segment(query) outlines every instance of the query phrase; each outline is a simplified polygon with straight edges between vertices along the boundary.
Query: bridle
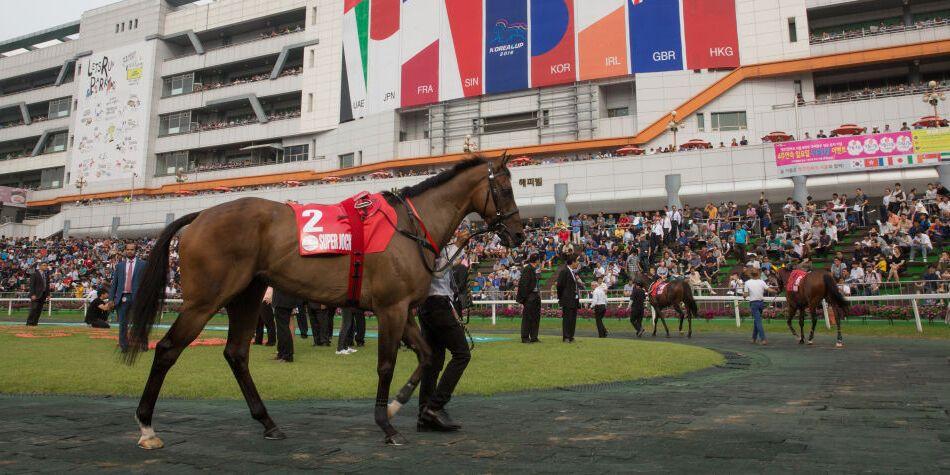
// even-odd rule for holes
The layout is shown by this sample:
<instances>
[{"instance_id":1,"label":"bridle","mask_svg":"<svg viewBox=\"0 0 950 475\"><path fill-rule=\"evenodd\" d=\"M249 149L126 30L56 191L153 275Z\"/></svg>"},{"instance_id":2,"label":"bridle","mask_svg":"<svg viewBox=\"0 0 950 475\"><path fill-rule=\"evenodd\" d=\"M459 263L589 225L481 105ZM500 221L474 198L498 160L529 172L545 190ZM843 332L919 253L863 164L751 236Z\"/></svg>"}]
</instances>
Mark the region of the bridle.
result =
<instances>
[{"instance_id":1,"label":"bridle","mask_svg":"<svg viewBox=\"0 0 950 475\"><path fill-rule=\"evenodd\" d=\"M437 260L440 254L440 250L432 239L420 217L409 199L398 192L392 194L403 206L406 211L411 231L404 230L392 223L393 227L402 235L416 242L419 253L425 267L430 274L442 273L452 265L468 244L472 238L483 234L504 232L510 234L504 221L517 214L517 210L503 212L500 208L500 191L495 171L490 162L487 166L488 170L488 187L481 215L487 216L489 203L493 202L495 206L495 212L491 220L486 219L486 228L470 234L449 259L442 266L436 267L430 266L424 251L431 251Z\"/></svg>"}]
</instances>

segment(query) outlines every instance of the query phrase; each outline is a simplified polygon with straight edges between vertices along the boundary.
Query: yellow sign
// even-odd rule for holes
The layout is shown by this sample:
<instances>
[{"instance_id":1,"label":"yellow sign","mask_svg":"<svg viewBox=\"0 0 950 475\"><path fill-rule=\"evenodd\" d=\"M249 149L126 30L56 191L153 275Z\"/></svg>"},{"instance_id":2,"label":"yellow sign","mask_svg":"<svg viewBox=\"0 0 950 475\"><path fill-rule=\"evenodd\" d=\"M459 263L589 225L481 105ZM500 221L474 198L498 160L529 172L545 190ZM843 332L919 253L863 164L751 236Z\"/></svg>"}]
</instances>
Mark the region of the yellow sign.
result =
<instances>
[{"instance_id":1,"label":"yellow sign","mask_svg":"<svg viewBox=\"0 0 950 475\"><path fill-rule=\"evenodd\" d=\"M920 129L912 131L915 152L919 154L950 152L950 127L938 128Z\"/></svg>"},{"instance_id":2,"label":"yellow sign","mask_svg":"<svg viewBox=\"0 0 950 475\"><path fill-rule=\"evenodd\" d=\"M139 67L135 68L127 69L127 80L131 81L132 80L140 79L142 75L142 71L143 72L141 67Z\"/></svg>"}]
</instances>

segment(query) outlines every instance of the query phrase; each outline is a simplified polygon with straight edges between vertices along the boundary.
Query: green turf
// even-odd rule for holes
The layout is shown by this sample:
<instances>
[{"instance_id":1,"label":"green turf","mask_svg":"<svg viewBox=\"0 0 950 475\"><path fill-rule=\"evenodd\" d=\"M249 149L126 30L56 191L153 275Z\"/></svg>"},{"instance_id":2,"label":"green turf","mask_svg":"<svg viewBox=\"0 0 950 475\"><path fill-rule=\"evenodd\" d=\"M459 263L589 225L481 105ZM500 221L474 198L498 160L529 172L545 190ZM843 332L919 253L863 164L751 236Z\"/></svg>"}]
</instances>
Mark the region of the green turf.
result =
<instances>
[{"instance_id":1,"label":"green turf","mask_svg":"<svg viewBox=\"0 0 950 475\"><path fill-rule=\"evenodd\" d=\"M579 338L575 344L565 344L549 339L539 344L526 345L514 337L509 341L478 344L457 393L489 395L522 390L627 380L680 374L723 362L721 354L701 348L670 343L611 339L603 340ZM57 338L22 338L14 336L16 329L6 329L0 336L0 393L140 396L149 370L152 353L148 353L132 368L117 362L113 340L91 339L86 329L41 328L37 332L66 331L74 334ZM356 355L338 356L328 347L312 347L309 342L296 338L295 363L283 364L271 360L274 348L254 346L251 352L250 369L263 399L345 399L374 397L376 388L376 341L372 339ZM189 347L168 376L162 393L163 397L240 399L241 394L219 347ZM406 349L400 352L392 393L400 387L415 366L415 355ZM222 337L221 333L208 333L202 337Z\"/></svg>"}]
</instances>

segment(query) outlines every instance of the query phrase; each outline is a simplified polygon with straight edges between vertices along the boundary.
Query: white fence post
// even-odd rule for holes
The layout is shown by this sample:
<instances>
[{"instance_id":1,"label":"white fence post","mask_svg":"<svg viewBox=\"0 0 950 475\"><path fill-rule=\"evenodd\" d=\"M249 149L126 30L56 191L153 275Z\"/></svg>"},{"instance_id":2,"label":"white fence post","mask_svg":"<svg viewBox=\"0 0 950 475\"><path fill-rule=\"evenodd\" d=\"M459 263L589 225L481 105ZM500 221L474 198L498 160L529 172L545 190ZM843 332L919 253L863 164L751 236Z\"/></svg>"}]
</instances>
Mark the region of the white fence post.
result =
<instances>
[{"instance_id":1,"label":"white fence post","mask_svg":"<svg viewBox=\"0 0 950 475\"><path fill-rule=\"evenodd\" d=\"M738 299L733 299L734 310L737 329L741 326L741 319L740 314L739 303Z\"/></svg>"},{"instance_id":2,"label":"white fence post","mask_svg":"<svg viewBox=\"0 0 950 475\"><path fill-rule=\"evenodd\" d=\"M48 302L48 317L52 316L51 315L52 309L52 299L49 299Z\"/></svg>"},{"instance_id":3,"label":"white fence post","mask_svg":"<svg viewBox=\"0 0 950 475\"><path fill-rule=\"evenodd\" d=\"M491 321L493 326L496 325L496 304L492 302L491 307L491 313L492 311Z\"/></svg>"},{"instance_id":4,"label":"white fence post","mask_svg":"<svg viewBox=\"0 0 950 475\"><path fill-rule=\"evenodd\" d=\"M655 308L651 305L650 304L650 308L652 319L652 324L655 325L656 325L656 320L657 316Z\"/></svg>"},{"instance_id":5,"label":"white fence post","mask_svg":"<svg viewBox=\"0 0 950 475\"><path fill-rule=\"evenodd\" d=\"M826 329L831 329L831 325L829 316L827 303L823 300L822 299L822 304L824 319L825 321ZM842 316L840 315L836 315L836 318L842 318Z\"/></svg>"},{"instance_id":6,"label":"white fence post","mask_svg":"<svg viewBox=\"0 0 950 475\"><path fill-rule=\"evenodd\" d=\"M912 307L914 315L916 327L918 332L922 334L922 324L917 299L912 299Z\"/></svg>"},{"instance_id":7,"label":"white fence post","mask_svg":"<svg viewBox=\"0 0 950 475\"><path fill-rule=\"evenodd\" d=\"M8 316L12 316L13 299L12 301L12 299L8 301Z\"/></svg>"}]
</instances>

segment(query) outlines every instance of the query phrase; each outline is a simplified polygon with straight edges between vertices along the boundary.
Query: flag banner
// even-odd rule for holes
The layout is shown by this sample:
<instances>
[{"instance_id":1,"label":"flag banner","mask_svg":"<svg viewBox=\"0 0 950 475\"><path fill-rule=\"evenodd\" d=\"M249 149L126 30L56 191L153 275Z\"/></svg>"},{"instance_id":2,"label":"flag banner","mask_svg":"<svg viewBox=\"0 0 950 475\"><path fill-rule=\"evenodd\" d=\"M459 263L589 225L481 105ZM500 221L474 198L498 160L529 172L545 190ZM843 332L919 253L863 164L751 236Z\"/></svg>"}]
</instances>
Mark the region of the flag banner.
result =
<instances>
[{"instance_id":1,"label":"flag banner","mask_svg":"<svg viewBox=\"0 0 950 475\"><path fill-rule=\"evenodd\" d=\"M734 68L740 66L735 4L734 0L683 0L683 22L685 30L687 69Z\"/></svg>"},{"instance_id":2,"label":"flag banner","mask_svg":"<svg viewBox=\"0 0 950 475\"><path fill-rule=\"evenodd\" d=\"M627 75L630 70L627 47L628 39L626 23L627 21L625 3L629 0L576 0L577 59L580 81Z\"/></svg>"},{"instance_id":3,"label":"flag banner","mask_svg":"<svg viewBox=\"0 0 950 475\"><path fill-rule=\"evenodd\" d=\"M343 18L343 72L341 106L341 121L346 121L364 117L366 113L366 93L368 38L369 0L347 0Z\"/></svg>"},{"instance_id":4,"label":"flag banner","mask_svg":"<svg viewBox=\"0 0 950 475\"><path fill-rule=\"evenodd\" d=\"M643 73L682 70L684 66L683 60L681 31L680 8L679 0L628 0L630 43L633 73Z\"/></svg>"},{"instance_id":5,"label":"flag banner","mask_svg":"<svg viewBox=\"0 0 950 475\"><path fill-rule=\"evenodd\" d=\"M401 35L402 70L401 75L401 107L408 107L438 102L439 98L440 23L439 19L442 1L438 0L402 0L402 29L412 33Z\"/></svg>"},{"instance_id":6,"label":"flag banner","mask_svg":"<svg viewBox=\"0 0 950 475\"><path fill-rule=\"evenodd\" d=\"M531 0L530 30L531 58L531 87L539 87L576 82L575 51L574 9L574 0Z\"/></svg>"},{"instance_id":7,"label":"flag banner","mask_svg":"<svg viewBox=\"0 0 950 475\"><path fill-rule=\"evenodd\" d=\"M476 97L483 93L482 63L484 42L483 21L483 5L482 1L460 0L444 0L443 6L440 10L440 86L439 90L440 100L444 101L467 97Z\"/></svg>"},{"instance_id":8,"label":"flag banner","mask_svg":"<svg viewBox=\"0 0 950 475\"><path fill-rule=\"evenodd\" d=\"M376 113L394 110L400 106L399 98L401 70L400 57L400 0L370 0L369 25L369 40L367 101L368 113Z\"/></svg>"}]
</instances>

